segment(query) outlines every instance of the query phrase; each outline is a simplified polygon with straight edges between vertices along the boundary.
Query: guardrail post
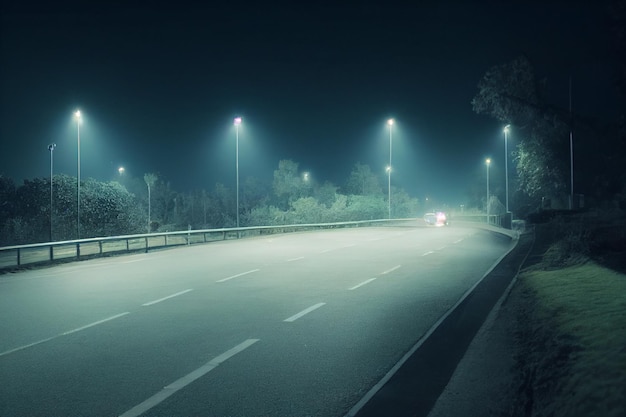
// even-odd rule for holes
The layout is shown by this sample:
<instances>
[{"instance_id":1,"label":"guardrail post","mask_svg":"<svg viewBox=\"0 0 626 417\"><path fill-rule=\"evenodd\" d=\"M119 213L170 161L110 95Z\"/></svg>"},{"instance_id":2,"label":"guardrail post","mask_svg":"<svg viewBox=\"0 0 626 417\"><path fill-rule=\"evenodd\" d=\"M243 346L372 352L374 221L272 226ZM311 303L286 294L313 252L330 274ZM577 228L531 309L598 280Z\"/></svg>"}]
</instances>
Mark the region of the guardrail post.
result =
<instances>
[{"instance_id":1,"label":"guardrail post","mask_svg":"<svg viewBox=\"0 0 626 417\"><path fill-rule=\"evenodd\" d=\"M148 237L145 237L145 251L147 254L148 250Z\"/></svg>"},{"instance_id":2,"label":"guardrail post","mask_svg":"<svg viewBox=\"0 0 626 417\"><path fill-rule=\"evenodd\" d=\"M102 241L97 242L99 243L99 254L102 255L103 251L103 245Z\"/></svg>"},{"instance_id":3,"label":"guardrail post","mask_svg":"<svg viewBox=\"0 0 626 417\"><path fill-rule=\"evenodd\" d=\"M17 266L20 266L21 264L21 252L19 248L17 250Z\"/></svg>"},{"instance_id":4,"label":"guardrail post","mask_svg":"<svg viewBox=\"0 0 626 417\"><path fill-rule=\"evenodd\" d=\"M167 235L164 235L164 245L167 246Z\"/></svg>"},{"instance_id":5,"label":"guardrail post","mask_svg":"<svg viewBox=\"0 0 626 417\"><path fill-rule=\"evenodd\" d=\"M129 252L129 239L126 239L126 251Z\"/></svg>"},{"instance_id":6,"label":"guardrail post","mask_svg":"<svg viewBox=\"0 0 626 417\"><path fill-rule=\"evenodd\" d=\"M52 261L53 259L53 248L52 244L49 248L49 260Z\"/></svg>"},{"instance_id":7,"label":"guardrail post","mask_svg":"<svg viewBox=\"0 0 626 417\"><path fill-rule=\"evenodd\" d=\"M76 254L78 260L80 257L80 243L76 243Z\"/></svg>"}]
</instances>

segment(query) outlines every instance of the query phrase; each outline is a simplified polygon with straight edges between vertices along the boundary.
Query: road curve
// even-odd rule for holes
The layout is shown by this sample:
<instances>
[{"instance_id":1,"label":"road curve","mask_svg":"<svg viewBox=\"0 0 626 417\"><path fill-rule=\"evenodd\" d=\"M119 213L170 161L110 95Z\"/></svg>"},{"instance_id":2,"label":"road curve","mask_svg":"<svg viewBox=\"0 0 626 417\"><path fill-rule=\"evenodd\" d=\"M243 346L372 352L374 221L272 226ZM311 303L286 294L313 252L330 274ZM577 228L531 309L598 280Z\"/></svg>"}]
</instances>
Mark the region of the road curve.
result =
<instances>
[{"instance_id":1,"label":"road curve","mask_svg":"<svg viewBox=\"0 0 626 417\"><path fill-rule=\"evenodd\" d=\"M512 246L510 237L471 227L428 228L417 224L400 227L360 228L276 235L75 263L0 276L0 364L0 416L66 416L87 415L110 416L344 416L457 301L470 288L474 286Z\"/></svg>"}]
</instances>

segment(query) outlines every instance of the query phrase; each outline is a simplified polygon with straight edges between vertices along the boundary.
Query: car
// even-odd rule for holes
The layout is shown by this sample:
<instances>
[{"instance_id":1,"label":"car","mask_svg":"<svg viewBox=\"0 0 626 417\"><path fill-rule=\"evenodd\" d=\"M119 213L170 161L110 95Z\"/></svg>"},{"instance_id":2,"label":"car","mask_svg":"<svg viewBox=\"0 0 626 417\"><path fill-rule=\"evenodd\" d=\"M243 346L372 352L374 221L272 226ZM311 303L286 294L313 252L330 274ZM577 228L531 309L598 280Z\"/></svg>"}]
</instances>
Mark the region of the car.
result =
<instances>
[{"instance_id":1,"label":"car","mask_svg":"<svg viewBox=\"0 0 626 417\"><path fill-rule=\"evenodd\" d=\"M445 212L441 211L434 212L430 212L425 214L423 218L426 223L430 225L437 226L448 226L449 222L448 217Z\"/></svg>"}]
</instances>

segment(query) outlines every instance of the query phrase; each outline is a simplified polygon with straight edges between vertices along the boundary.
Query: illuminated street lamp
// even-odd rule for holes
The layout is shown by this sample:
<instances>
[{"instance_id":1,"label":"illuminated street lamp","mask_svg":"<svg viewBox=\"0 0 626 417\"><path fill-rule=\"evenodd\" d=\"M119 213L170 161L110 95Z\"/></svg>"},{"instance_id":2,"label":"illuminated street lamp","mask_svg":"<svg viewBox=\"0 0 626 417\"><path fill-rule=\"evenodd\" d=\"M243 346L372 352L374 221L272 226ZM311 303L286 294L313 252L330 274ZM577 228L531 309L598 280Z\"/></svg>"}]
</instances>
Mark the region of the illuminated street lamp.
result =
<instances>
[{"instance_id":1,"label":"illuminated street lamp","mask_svg":"<svg viewBox=\"0 0 626 417\"><path fill-rule=\"evenodd\" d=\"M77 163L78 168L77 171L77 230L77 234L79 240L80 238L80 167L81 169L80 160L80 124L82 120L81 118L81 114L80 110L76 110L74 114L77 124L77 139L78 149L77 156L78 154Z\"/></svg>"},{"instance_id":2,"label":"illuminated street lamp","mask_svg":"<svg viewBox=\"0 0 626 417\"><path fill-rule=\"evenodd\" d=\"M504 127L505 154L505 189L506 199L505 197L506 203L506 211L508 214L509 210L509 202L508 179L508 147L507 149L508 135L510 126L509 124Z\"/></svg>"},{"instance_id":3,"label":"illuminated street lamp","mask_svg":"<svg viewBox=\"0 0 626 417\"><path fill-rule=\"evenodd\" d=\"M118 170L120 176L124 174L125 170L125 168L123 167L119 167Z\"/></svg>"},{"instance_id":4,"label":"illuminated street lamp","mask_svg":"<svg viewBox=\"0 0 626 417\"><path fill-rule=\"evenodd\" d=\"M52 238L53 234L52 232L53 226L53 152L56 147L56 143L48 144L48 149L50 152L50 222L49 241L52 242ZM50 251L52 251L52 247L50 247Z\"/></svg>"},{"instance_id":5,"label":"illuminated street lamp","mask_svg":"<svg viewBox=\"0 0 626 417\"><path fill-rule=\"evenodd\" d=\"M242 122L242 117L237 117L234 119L234 123L236 130L236 226L238 229L240 225L239 220L239 166L238 147L239 149L238 142L238 137L239 127Z\"/></svg>"},{"instance_id":6,"label":"illuminated street lamp","mask_svg":"<svg viewBox=\"0 0 626 417\"><path fill-rule=\"evenodd\" d=\"M389 164L387 168L388 178L388 218L391 219L391 183L390 179L391 179L392 155L392 127L394 123L394 119L388 119L387 123L389 127Z\"/></svg>"},{"instance_id":7,"label":"illuminated street lamp","mask_svg":"<svg viewBox=\"0 0 626 417\"><path fill-rule=\"evenodd\" d=\"M490 213L489 200L490 196L489 183L489 170L491 162L491 158L487 158L486 161L487 181L487 185L486 183L487 189L486 211L487 213L487 223L490 223L490 219L489 217Z\"/></svg>"}]
</instances>

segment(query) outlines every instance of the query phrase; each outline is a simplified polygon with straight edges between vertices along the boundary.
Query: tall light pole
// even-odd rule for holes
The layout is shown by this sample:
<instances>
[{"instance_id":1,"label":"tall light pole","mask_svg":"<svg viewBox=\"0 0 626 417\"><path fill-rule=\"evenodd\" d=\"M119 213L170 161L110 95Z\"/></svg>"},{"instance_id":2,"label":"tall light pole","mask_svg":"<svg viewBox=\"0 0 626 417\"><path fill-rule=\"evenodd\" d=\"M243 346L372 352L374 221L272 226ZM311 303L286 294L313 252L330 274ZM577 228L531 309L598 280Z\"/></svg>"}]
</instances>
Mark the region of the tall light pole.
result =
<instances>
[{"instance_id":1,"label":"tall light pole","mask_svg":"<svg viewBox=\"0 0 626 417\"><path fill-rule=\"evenodd\" d=\"M49 241L52 242L53 232L52 234L53 224L53 152L56 147L56 143L48 144L48 149L50 152L50 222ZM50 251L52 251L52 247L50 247Z\"/></svg>"},{"instance_id":2,"label":"tall light pole","mask_svg":"<svg viewBox=\"0 0 626 417\"><path fill-rule=\"evenodd\" d=\"M509 202L508 179L508 147L507 147L509 128L510 130L510 126L509 124L504 127L505 156L505 190L506 210L507 214L509 211Z\"/></svg>"},{"instance_id":3,"label":"tall light pole","mask_svg":"<svg viewBox=\"0 0 626 417\"><path fill-rule=\"evenodd\" d=\"M77 124L77 145L78 143L77 150L78 148L77 157L77 167L78 165L77 172L77 236L80 240L80 170L81 165L80 162L80 133L81 113L78 109L74 114Z\"/></svg>"},{"instance_id":4,"label":"tall light pole","mask_svg":"<svg viewBox=\"0 0 626 417\"><path fill-rule=\"evenodd\" d=\"M487 198L486 203L487 221L488 225L490 223L490 219L489 217L490 213L489 200L490 196L489 181L489 170L491 162L491 158L487 158L486 161L487 182L486 186L487 188L487 192L486 196Z\"/></svg>"},{"instance_id":5,"label":"tall light pole","mask_svg":"<svg viewBox=\"0 0 626 417\"><path fill-rule=\"evenodd\" d=\"M394 119L388 119L387 123L389 127L389 164L387 168L388 176L388 218L391 219L391 185L390 178L391 180L392 160L392 127L394 123Z\"/></svg>"},{"instance_id":6,"label":"tall light pole","mask_svg":"<svg viewBox=\"0 0 626 417\"><path fill-rule=\"evenodd\" d=\"M238 142L238 136L239 127L242 122L242 117L237 117L234 119L234 123L236 130L236 226L238 229L240 225L239 220L239 166L238 147L239 149Z\"/></svg>"}]
</instances>

